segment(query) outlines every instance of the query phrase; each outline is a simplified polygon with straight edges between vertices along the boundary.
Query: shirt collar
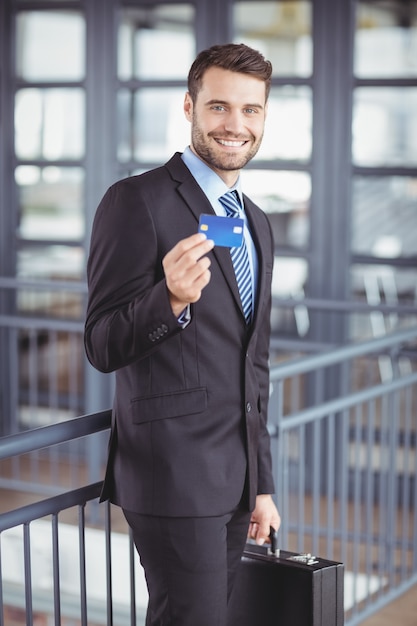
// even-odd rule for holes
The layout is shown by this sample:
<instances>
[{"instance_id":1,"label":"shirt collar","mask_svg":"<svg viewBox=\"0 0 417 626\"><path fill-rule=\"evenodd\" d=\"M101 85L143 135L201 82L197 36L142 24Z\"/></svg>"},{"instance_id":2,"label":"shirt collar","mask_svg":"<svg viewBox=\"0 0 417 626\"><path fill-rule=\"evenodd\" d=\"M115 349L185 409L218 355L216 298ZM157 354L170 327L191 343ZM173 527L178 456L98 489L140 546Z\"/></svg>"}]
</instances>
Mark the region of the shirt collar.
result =
<instances>
[{"instance_id":1,"label":"shirt collar","mask_svg":"<svg viewBox=\"0 0 417 626\"><path fill-rule=\"evenodd\" d=\"M210 201L212 205L216 205L220 197L228 191L236 190L240 199L241 205L243 208L243 200L241 188L241 181L239 176L234 186L229 188L216 172L215 172L187 146L182 155L182 159L201 188Z\"/></svg>"}]
</instances>

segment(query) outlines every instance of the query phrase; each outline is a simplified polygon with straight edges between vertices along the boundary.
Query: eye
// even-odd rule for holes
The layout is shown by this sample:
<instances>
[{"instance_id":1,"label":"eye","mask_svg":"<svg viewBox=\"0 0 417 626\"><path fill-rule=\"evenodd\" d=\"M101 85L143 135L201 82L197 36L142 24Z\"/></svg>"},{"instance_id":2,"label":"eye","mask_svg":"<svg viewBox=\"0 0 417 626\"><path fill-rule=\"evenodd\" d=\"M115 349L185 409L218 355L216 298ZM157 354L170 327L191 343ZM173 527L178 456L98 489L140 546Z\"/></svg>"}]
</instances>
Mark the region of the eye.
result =
<instances>
[{"instance_id":1,"label":"eye","mask_svg":"<svg viewBox=\"0 0 417 626\"><path fill-rule=\"evenodd\" d=\"M256 114L257 112L257 110L253 108L248 108L244 110L245 113L250 114Z\"/></svg>"},{"instance_id":2,"label":"eye","mask_svg":"<svg viewBox=\"0 0 417 626\"><path fill-rule=\"evenodd\" d=\"M222 105L213 105L212 108L212 110L219 111L224 111L225 109L226 108Z\"/></svg>"}]
</instances>

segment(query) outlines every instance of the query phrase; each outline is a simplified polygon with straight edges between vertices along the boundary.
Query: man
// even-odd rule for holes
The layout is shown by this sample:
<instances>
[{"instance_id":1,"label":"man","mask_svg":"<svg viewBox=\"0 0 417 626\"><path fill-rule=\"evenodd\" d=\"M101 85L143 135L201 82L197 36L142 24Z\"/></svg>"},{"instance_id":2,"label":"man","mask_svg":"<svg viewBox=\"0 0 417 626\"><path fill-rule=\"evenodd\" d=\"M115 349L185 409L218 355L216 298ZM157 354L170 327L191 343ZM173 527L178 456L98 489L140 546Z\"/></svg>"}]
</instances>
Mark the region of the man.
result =
<instances>
[{"instance_id":1,"label":"man","mask_svg":"<svg viewBox=\"0 0 417 626\"><path fill-rule=\"evenodd\" d=\"M190 70L184 112L191 125L191 144L182 155L177 153L161 168L117 182L107 191L96 213L88 265L89 297L85 336L86 352L93 366L104 372L116 371L116 388L108 465L102 497L122 507L132 531L145 573L149 592L147 626L227 626L227 602L247 535L262 544L268 537L271 526L277 530L281 519L271 497L273 490L269 436L266 427L269 386L268 368L273 244L271 230L265 214L241 193L239 171L258 151L263 134L272 66L263 56L245 45L226 44L199 53ZM237 191L244 223L246 258L251 272L249 312L245 318L230 249L217 246L197 230L200 213L227 215L221 197L231 189Z\"/></svg>"}]
</instances>

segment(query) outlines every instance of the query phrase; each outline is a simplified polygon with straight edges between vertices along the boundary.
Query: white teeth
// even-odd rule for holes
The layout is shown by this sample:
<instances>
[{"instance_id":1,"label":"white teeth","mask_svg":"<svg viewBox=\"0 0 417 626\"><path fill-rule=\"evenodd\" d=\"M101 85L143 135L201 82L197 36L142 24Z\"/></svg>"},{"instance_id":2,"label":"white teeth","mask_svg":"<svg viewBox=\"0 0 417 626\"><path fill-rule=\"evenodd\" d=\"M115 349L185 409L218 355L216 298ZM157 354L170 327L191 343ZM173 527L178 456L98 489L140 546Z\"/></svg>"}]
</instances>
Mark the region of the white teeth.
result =
<instances>
[{"instance_id":1,"label":"white teeth","mask_svg":"<svg viewBox=\"0 0 417 626\"><path fill-rule=\"evenodd\" d=\"M243 141L228 141L219 139L218 142L223 145L227 147L238 147L243 146L245 142Z\"/></svg>"}]
</instances>

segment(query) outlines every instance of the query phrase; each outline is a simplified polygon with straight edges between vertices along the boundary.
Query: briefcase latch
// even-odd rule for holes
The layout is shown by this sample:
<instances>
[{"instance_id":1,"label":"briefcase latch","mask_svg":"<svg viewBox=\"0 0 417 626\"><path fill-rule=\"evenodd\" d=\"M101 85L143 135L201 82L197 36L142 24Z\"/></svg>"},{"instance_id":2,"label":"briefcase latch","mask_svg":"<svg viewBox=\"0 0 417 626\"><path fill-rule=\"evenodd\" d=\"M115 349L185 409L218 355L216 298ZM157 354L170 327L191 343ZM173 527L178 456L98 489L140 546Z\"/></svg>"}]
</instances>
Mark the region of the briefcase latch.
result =
<instances>
[{"instance_id":1,"label":"briefcase latch","mask_svg":"<svg viewBox=\"0 0 417 626\"><path fill-rule=\"evenodd\" d=\"M313 565L318 563L319 562L317 558L309 553L304 553L306 554L293 555L289 557L287 557L287 560L290 560L306 564L307 565Z\"/></svg>"}]
</instances>

